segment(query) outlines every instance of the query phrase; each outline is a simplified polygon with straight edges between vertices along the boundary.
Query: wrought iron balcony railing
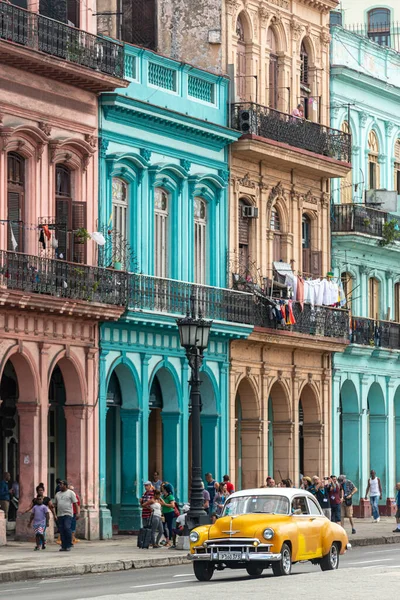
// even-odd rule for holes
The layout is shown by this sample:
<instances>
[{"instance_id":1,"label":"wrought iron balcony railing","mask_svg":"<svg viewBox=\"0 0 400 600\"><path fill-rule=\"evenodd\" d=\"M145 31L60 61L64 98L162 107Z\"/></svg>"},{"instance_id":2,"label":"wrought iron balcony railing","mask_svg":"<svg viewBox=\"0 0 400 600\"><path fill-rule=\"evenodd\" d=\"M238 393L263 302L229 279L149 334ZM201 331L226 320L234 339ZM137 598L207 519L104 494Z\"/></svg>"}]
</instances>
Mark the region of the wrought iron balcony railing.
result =
<instances>
[{"instance_id":1,"label":"wrought iron balcony railing","mask_svg":"<svg viewBox=\"0 0 400 600\"><path fill-rule=\"evenodd\" d=\"M398 221L400 229L400 218L387 212L368 207L361 204L345 204L341 205L333 205L331 212L331 232L361 233L377 237L382 237L384 232L384 224L392 220Z\"/></svg>"},{"instance_id":2,"label":"wrought iron balcony railing","mask_svg":"<svg viewBox=\"0 0 400 600\"><path fill-rule=\"evenodd\" d=\"M310 304L304 304L303 310L298 302L293 302L292 307L294 316L296 323L292 325L283 325L275 319L270 305L266 302L261 301L256 307L255 314L255 325L262 327L290 331L310 335L349 340L349 312L343 309L339 309L323 306L313 306Z\"/></svg>"},{"instance_id":3,"label":"wrought iron balcony railing","mask_svg":"<svg viewBox=\"0 0 400 600\"><path fill-rule=\"evenodd\" d=\"M341 161L349 163L351 159L351 135L338 130L303 119L297 118L288 114L254 103L239 103L232 106L232 126L244 134L253 134L271 140L287 144L294 147L306 150Z\"/></svg>"},{"instance_id":4,"label":"wrought iron balcony railing","mask_svg":"<svg viewBox=\"0 0 400 600\"><path fill-rule=\"evenodd\" d=\"M377 347L400 350L400 324L395 322L374 320L369 318L353 317L351 321L351 343L373 347Z\"/></svg>"},{"instance_id":5,"label":"wrought iron balcony railing","mask_svg":"<svg viewBox=\"0 0 400 600\"><path fill-rule=\"evenodd\" d=\"M114 77L123 79L124 73L124 48L122 44L91 34L38 14L23 9L1 1L0 6L0 40L5 40L29 48L43 52L47 54Z\"/></svg>"},{"instance_id":6,"label":"wrought iron balcony railing","mask_svg":"<svg viewBox=\"0 0 400 600\"><path fill-rule=\"evenodd\" d=\"M225 288L214 287L138 274L129 274L129 296L128 307L132 310L138 310L151 311L176 315L185 315L190 310L193 302L204 318L221 321L253 325L254 307L253 295Z\"/></svg>"},{"instance_id":7,"label":"wrought iron balcony railing","mask_svg":"<svg viewBox=\"0 0 400 600\"><path fill-rule=\"evenodd\" d=\"M120 306L126 306L127 300L127 274L123 272L80 264L8 251L0 250L0 286L9 290L16 290L28 293L37 293L70 300L78 300Z\"/></svg>"}]
</instances>

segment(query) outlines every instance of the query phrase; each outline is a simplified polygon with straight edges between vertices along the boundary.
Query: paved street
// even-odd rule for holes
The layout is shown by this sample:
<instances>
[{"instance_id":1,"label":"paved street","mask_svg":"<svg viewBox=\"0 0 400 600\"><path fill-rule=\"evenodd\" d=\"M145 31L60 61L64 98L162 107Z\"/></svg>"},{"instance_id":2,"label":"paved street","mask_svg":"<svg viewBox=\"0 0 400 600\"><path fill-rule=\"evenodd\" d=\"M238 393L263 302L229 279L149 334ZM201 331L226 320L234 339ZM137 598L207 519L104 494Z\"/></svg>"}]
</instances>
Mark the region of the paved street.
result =
<instances>
[{"instance_id":1,"label":"paved street","mask_svg":"<svg viewBox=\"0 0 400 600\"><path fill-rule=\"evenodd\" d=\"M53 579L7 584L3 584L0 589L0 600L4 598L37 600L78 600L82 599L125 600L144 598L148 600L158 599L163 591L176 600L182 600L193 594L203 594L206 589L208 597L219 594L233 598L254 598L254 594L264 594L268 588L268 599L273 600L284 597L288 599L310 599L310 586L320 589L346 589L346 597L350 600L356 600L378 594L387 597L398 598L400 586L400 547L396 545L391 547L373 546L353 549L342 558L339 571L332 573L322 573L319 567L307 564L294 565L292 577L282 579L274 578L268 569L260 580L251 580L241 572L227 571L216 573L211 583L200 583L193 577L191 565L175 567L144 569L79 577Z\"/></svg>"}]
</instances>

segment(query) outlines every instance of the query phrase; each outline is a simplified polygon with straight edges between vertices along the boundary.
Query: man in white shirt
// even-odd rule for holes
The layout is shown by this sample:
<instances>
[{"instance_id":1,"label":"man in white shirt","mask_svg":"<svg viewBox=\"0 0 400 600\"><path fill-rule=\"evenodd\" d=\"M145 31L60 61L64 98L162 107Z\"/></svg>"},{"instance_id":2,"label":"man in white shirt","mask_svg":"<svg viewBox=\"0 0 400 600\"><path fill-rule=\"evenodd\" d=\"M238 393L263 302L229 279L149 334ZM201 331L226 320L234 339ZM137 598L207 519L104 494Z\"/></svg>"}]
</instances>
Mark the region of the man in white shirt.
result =
<instances>
[{"instance_id":1,"label":"man in white shirt","mask_svg":"<svg viewBox=\"0 0 400 600\"><path fill-rule=\"evenodd\" d=\"M57 513L57 522L58 528L61 538L61 542L62 546L59 551L70 551L72 547L72 530L71 532L72 519L74 515L74 507L76 519L78 519L80 514L80 509L76 495L72 490L68 489L68 484L66 480L61 480L60 484L60 491L56 493L54 505L55 505Z\"/></svg>"},{"instance_id":2,"label":"man in white shirt","mask_svg":"<svg viewBox=\"0 0 400 600\"><path fill-rule=\"evenodd\" d=\"M370 500L372 511L372 518L374 523L379 522L380 520L378 502L379 504L379 499L382 499L382 488L380 478L376 477L376 473L375 470L371 470L370 473L371 477L368 481L368 484L366 490L365 499L368 500L368 493L369 491Z\"/></svg>"}]
</instances>

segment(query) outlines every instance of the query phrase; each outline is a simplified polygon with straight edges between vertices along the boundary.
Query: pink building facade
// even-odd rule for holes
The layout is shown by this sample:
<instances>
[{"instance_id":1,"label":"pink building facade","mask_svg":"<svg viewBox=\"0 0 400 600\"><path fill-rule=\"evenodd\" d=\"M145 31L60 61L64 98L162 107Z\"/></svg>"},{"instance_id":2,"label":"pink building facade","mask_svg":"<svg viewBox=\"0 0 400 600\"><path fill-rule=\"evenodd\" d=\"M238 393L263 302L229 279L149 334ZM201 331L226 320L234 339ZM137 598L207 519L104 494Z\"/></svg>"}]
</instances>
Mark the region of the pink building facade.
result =
<instances>
[{"instance_id":1,"label":"pink building facade","mask_svg":"<svg viewBox=\"0 0 400 600\"><path fill-rule=\"evenodd\" d=\"M95 26L95 1L86 0L75 16L77 29L66 24L71 15L45 15L38 18L39 2L27 2L28 11L0 0L0 401L0 467L20 483L18 514L10 510L8 528L15 528L17 540L27 536L25 511L29 506L38 483L44 482L48 496L53 496L56 477L69 478L82 499L82 515L77 528L83 538L98 538L98 465L97 461L98 333L98 321L116 320L123 312L125 288L122 273L96 267L98 246L87 234L97 230L97 210L98 93L123 87L124 52L122 46L91 34Z\"/></svg>"}]
</instances>

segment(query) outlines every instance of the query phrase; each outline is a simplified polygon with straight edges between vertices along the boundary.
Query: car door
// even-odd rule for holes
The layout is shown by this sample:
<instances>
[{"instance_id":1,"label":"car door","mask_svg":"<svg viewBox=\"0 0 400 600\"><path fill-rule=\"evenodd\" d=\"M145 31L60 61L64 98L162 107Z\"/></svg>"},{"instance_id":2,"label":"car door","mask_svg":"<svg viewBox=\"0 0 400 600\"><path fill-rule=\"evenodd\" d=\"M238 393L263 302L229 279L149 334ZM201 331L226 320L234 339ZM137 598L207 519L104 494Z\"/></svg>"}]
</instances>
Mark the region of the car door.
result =
<instances>
[{"instance_id":1,"label":"car door","mask_svg":"<svg viewBox=\"0 0 400 600\"><path fill-rule=\"evenodd\" d=\"M311 527L313 523L306 496L298 495L292 501L291 511L292 513L292 520L296 527L297 536L296 543L292 543L293 548L297 547L297 553L291 558L295 561L304 560L308 560L312 557L314 550L315 542L310 535Z\"/></svg>"},{"instance_id":2,"label":"car door","mask_svg":"<svg viewBox=\"0 0 400 600\"><path fill-rule=\"evenodd\" d=\"M307 497L307 501L308 503L310 516L309 527L309 531L310 539L312 539L312 549L310 540L310 547L312 556L309 558L318 558L322 557L322 543L323 529L326 524L326 518L321 509L317 501L311 497Z\"/></svg>"}]
</instances>

